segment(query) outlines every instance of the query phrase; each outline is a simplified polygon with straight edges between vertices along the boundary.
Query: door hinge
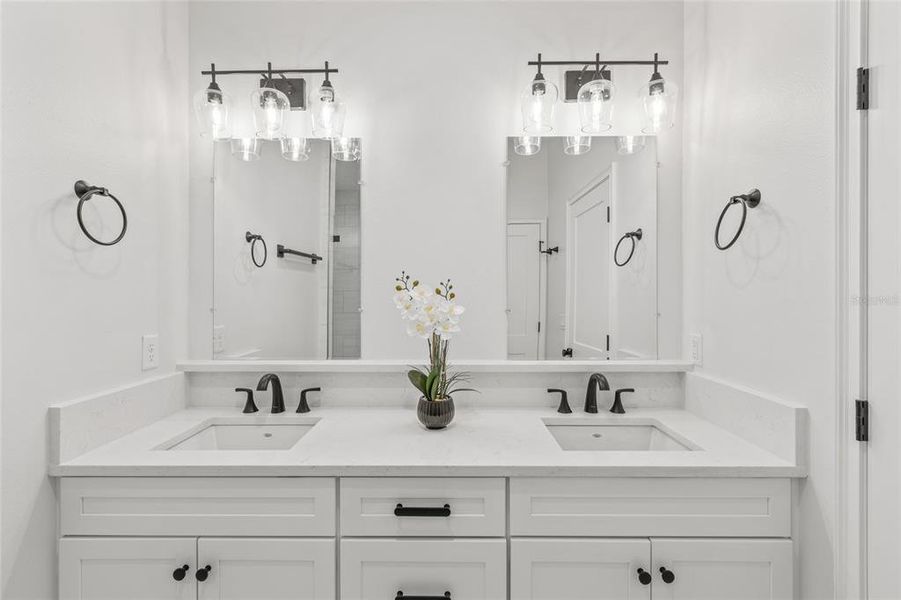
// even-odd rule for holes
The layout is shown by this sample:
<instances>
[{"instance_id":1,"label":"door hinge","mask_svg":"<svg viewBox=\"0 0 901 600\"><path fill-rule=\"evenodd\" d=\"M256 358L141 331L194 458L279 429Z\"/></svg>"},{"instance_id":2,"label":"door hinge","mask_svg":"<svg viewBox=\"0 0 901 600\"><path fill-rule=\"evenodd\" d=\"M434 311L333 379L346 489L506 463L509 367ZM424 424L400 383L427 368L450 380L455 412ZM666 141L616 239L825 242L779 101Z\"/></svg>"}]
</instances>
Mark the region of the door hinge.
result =
<instances>
[{"instance_id":1,"label":"door hinge","mask_svg":"<svg viewBox=\"0 0 901 600\"><path fill-rule=\"evenodd\" d=\"M870 95L869 74L871 69L868 68L861 67L857 69L857 110L868 110L869 106Z\"/></svg>"},{"instance_id":2,"label":"door hinge","mask_svg":"<svg viewBox=\"0 0 901 600\"><path fill-rule=\"evenodd\" d=\"M611 221L611 213L610 206L607 206L606 209L606 215L607 223L609 224Z\"/></svg>"},{"instance_id":3,"label":"door hinge","mask_svg":"<svg viewBox=\"0 0 901 600\"><path fill-rule=\"evenodd\" d=\"M864 400L855 400L855 440L864 442L869 441L869 426L868 405L868 401Z\"/></svg>"}]
</instances>

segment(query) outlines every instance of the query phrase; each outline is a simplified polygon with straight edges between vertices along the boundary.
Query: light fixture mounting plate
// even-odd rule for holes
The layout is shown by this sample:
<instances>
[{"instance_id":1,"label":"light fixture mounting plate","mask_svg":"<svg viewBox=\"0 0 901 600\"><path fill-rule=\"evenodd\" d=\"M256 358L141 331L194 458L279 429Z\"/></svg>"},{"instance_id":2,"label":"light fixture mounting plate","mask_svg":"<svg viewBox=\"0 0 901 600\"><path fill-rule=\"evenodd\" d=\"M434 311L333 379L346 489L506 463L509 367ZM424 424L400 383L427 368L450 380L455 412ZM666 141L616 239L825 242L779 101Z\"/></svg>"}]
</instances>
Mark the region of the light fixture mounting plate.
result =
<instances>
[{"instance_id":1,"label":"light fixture mounting plate","mask_svg":"<svg viewBox=\"0 0 901 600\"><path fill-rule=\"evenodd\" d=\"M277 75L274 75L269 85L285 94L289 101L291 110L306 110L306 83L304 78L283 78ZM263 87L267 84L267 79L260 79L260 86Z\"/></svg>"},{"instance_id":2,"label":"light fixture mounting plate","mask_svg":"<svg viewBox=\"0 0 901 600\"><path fill-rule=\"evenodd\" d=\"M594 66L590 66L585 70L571 70L565 72L564 83L564 102L577 102L578 92L582 85L590 81L597 79L601 79L601 73L596 70ZM612 81L612 76L609 71L605 72Z\"/></svg>"}]
</instances>

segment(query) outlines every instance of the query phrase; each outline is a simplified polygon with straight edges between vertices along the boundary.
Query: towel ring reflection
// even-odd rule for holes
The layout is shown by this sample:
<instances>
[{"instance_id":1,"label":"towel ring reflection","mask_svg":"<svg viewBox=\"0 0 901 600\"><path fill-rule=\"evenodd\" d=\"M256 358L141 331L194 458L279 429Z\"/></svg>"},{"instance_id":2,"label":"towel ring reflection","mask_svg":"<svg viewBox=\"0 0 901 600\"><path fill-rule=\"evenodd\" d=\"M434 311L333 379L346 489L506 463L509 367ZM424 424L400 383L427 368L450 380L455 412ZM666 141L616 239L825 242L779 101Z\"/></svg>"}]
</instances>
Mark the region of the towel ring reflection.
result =
<instances>
[{"instance_id":1,"label":"towel ring reflection","mask_svg":"<svg viewBox=\"0 0 901 600\"><path fill-rule=\"evenodd\" d=\"M640 228L632 232L625 233L617 242L613 255L616 266L622 267L629 263L636 249L636 240L641 240L643 235L642 229ZM620 246L628 238L631 242L631 247L628 255L624 261L620 262L618 259L618 254Z\"/></svg>"},{"instance_id":2,"label":"towel ring reflection","mask_svg":"<svg viewBox=\"0 0 901 600\"><path fill-rule=\"evenodd\" d=\"M761 198L761 192L757 189L752 189L749 193L731 197L723 209L716 224L715 235L715 244L718 249L722 251L727 250L737 242L743 230L746 221L748 208L754 208L759 205ZM730 241L725 244L721 244L720 239L720 230L724 217L732 206L740 203L742 207L741 219L738 228Z\"/></svg>"},{"instance_id":3,"label":"towel ring reflection","mask_svg":"<svg viewBox=\"0 0 901 600\"><path fill-rule=\"evenodd\" d=\"M76 211L77 221L80 228L86 237L96 244L103 246L112 246L120 242L124 237L127 229L128 223L127 215L123 205L118 199L105 188L96 186L91 186L82 180L78 180L74 185L74 190L79 199ZM110 198L117 206L122 216L122 228L117 237L110 241L102 241L98 239L90 233L85 225L82 213L85 202L86 202L96 195L103 196Z\"/></svg>"},{"instance_id":4,"label":"towel ring reflection","mask_svg":"<svg viewBox=\"0 0 901 600\"><path fill-rule=\"evenodd\" d=\"M268 257L268 249L265 241L261 235L257 234L253 234L247 230L245 237L246 242L251 243L250 253L253 264L260 269L266 264ZM262 243L263 250L264 254L261 262L257 262L255 249L258 242Z\"/></svg>"}]
</instances>

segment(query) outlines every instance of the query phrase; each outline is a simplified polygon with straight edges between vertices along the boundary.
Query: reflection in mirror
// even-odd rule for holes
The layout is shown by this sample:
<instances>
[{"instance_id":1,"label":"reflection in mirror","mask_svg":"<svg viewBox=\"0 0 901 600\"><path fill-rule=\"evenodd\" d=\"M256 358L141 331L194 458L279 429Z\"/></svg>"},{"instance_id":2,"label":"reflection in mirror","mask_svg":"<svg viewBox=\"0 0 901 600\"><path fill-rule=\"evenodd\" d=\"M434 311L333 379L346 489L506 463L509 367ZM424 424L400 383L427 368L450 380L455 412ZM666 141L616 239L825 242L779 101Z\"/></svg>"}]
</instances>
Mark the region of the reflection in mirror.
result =
<instances>
[{"instance_id":1,"label":"reflection in mirror","mask_svg":"<svg viewBox=\"0 0 901 600\"><path fill-rule=\"evenodd\" d=\"M283 149L281 142L262 142L258 158L249 162L229 152L228 144L215 145L214 208L214 284L213 357L220 359L297 359L360 358L360 163L358 151L350 160L336 160L330 141L308 140L306 159L297 152L297 144ZM297 157L285 160L283 151ZM359 140L352 141L359 150Z\"/></svg>"},{"instance_id":2,"label":"reflection in mirror","mask_svg":"<svg viewBox=\"0 0 901 600\"><path fill-rule=\"evenodd\" d=\"M506 255L507 277L508 358L525 360L570 358L579 359L657 359L657 174L656 141L652 136L641 139L609 137L578 138L579 153L574 151L574 140L563 137L543 137L538 151L527 155L517 150L524 147L520 138L508 138Z\"/></svg>"}]
</instances>

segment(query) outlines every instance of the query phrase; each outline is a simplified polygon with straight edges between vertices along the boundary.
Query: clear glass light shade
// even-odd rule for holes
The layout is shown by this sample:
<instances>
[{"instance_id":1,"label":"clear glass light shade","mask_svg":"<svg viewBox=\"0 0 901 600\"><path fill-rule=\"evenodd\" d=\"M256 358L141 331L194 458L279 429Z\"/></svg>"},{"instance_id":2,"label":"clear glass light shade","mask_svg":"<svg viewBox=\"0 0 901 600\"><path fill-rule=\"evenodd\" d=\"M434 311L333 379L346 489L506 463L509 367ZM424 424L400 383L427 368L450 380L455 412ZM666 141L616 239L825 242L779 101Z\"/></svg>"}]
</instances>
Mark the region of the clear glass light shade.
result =
<instances>
[{"instance_id":1,"label":"clear glass light shade","mask_svg":"<svg viewBox=\"0 0 901 600\"><path fill-rule=\"evenodd\" d=\"M285 117L290 108L290 102L286 95L277 89L270 87L263 87L252 92L250 99L253 112L253 119L257 137L267 140L277 140L284 136Z\"/></svg>"},{"instance_id":2,"label":"clear glass light shade","mask_svg":"<svg viewBox=\"0 0 901 600\"><path fill-rule=\"evenodd\" d=\"M642 151L646 144L646 140L644 136L618 136L616 142L617 150L620 155L628 155L635 154Z\"/></svg>"},{"instance_id":3,"label":"clear glass light shade","mask_svg":"<svg viewBox=\"0 0 901 600\"><path fill-rule=\"evenodd\" d=\"M311 94L310 105L313 135L318 138L331 140L342 137L346 110L345 104L335 95L334 88L330 85L323 85L318 90Z\"/></svg>"},{"instance_id":4,"label":"clear glass light shade","mask_svg":"<svg viewBox=\"0 0 901 600\"><path fill-rule=\"evenodd\" d=\"M591 149L591 136L567 136L565 139L564 153L568 155L580 155L588 153Z\"/></svg>"},{"instance_id":5,"label":"clear glass light shade","mask_svg":"<svg viewBox=\"0 0 901 600\"><path fill-rule=\"evenodd\" d=\"M283 137L280 141L282 157L289 161L300 162L308 160L310 151L310 142L307 138L297 137Z\"/></svg>"},{"instance_id":6,"label":"clear glass light shade","mask_svg":"<svg viewBox=\"0 0 901 600\"><path fill-rule=\"evenodd\" d=\"M577 93L577 98L582 132L595 134L607 131L612 128L612 120L615 92L615 88L612 82L606 79L596 79L583 84Z\"/></svg>"},{"instance_id":7,"label":"clear glass light shade","mask_svg":"<svg viewBox=\"0 0 901 600\"><path fill-rule=\"evenodd\" d=\"M540 150L541 146L541 138L536 136L520 136L515 138L514 139L514 150L517 155L526 156L536 155Z\"/></svg>"},{"instance_id":8,"label":"clear glass light shade","mask_svg":"<svg viewBox=\"0 0 901 600\"><path fill-rule=\"evenodd\" d=\"M523 124L523 131L528 134L545 134L553 131L553 112L559 96L557 86L542 79L534 79L524 91L521 97L521 105Z\"/></svg>"},{"instance_id":9,"label":"clear glass light shade","mask_svg":"<svg viewBox=\"0 0 901 600\"><path fill-rule=\"evenodd\" d=\"M230 140L231 151L232 155L243 161L248 162L254 161L259 159L261 150L262 143L260 139L255 137L251 138L234 138Z\"/></svg>"},{"instance_id":10,"label":"clear glass light shade","mask_svg":"<svg viewBox=\"0 0 901 600\"><path fill-rule=\"evenodd\" d=\"M639 89L639 94L645 113L645 124L642 129L642 133L658 133L673 127L675 118L678 96L678 87L673 83L658 78L651 80Z\"/></svg>"},{"instance_id":11,"label":"clear glass light shade","mask_svg":"<svg viewBox=\"0 0 901 600\"><path fill-rule=\"evenodd\" d=\"M210 137L214 140L223 140L230 138L229 115L229 109L231 104L230 97L217 89L210 87L196 93L193 101L194 111L203 136Z\"/></svg>"},{"instance_id":12,"label":"clear glass light shade","mask_svg":"<svg viewBox=\"0 0 901 600\"><path fill-rule=\"evenodd\" d=\"M332 152L335 159L340 161L349 162L358 161L361 157L361 146L359 138L337 138L332 140Z\"/></svg>"}]
</instances>

